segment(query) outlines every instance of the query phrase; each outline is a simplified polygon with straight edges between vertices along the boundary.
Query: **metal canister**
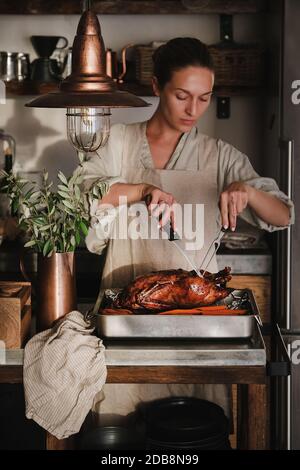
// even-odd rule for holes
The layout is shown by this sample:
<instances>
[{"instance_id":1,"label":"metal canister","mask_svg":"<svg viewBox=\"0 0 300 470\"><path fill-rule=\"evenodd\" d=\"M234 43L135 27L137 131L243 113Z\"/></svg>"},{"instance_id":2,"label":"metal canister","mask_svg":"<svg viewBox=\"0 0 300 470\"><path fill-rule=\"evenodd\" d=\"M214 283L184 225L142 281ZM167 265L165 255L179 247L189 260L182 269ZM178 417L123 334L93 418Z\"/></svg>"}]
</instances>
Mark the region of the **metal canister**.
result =
<instances>
[{"instance_id":1,"label":"metal canister","mask_svg":"<svg viewBox=\"0 0 300 470\"><path fill-rule=\"evenodd\" d=\"M0 51L0 79L8 82L14 80L21 81L29 77L29 66L30 68L29 54L17 52L12 52Z\"/></svg>"},{"instance_id":2,"label":"metal canister","mask_svg":"<svg viewBox=\"0 0 300 470\"><path fill-rule=\"evenodd\" d=\"M18 81L21 81L26 79L29 78L30 72L30 63L29 54L25 53L17 53L16 64L16 77Z\"/></svg>"}]
</instances>

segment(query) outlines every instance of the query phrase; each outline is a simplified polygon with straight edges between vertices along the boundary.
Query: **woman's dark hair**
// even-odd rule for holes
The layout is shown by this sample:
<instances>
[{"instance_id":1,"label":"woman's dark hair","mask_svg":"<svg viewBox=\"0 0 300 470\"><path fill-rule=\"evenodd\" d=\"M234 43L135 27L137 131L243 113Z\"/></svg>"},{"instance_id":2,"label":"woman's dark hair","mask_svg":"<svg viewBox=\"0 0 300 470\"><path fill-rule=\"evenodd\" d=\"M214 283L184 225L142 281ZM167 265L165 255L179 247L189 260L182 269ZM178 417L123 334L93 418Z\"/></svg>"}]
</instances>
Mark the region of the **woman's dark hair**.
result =
<instances>
[{"instance_id":1,"label":"woman's dark hair","mask_svg":"<svg viewBox=\"0 0 300 470\"><path fill-rule=\"evenodd\" d=\"M189 37L183 38L179 38L170 39L166 44L162 45L156 49L152 56L154 67L154 74L157 78L160 89L163 89L167 82L171 81L172 73L175 71L190 66L198 66L207 68L213 71L213 62L207 46L198 39Z\"/></svg>"}]
</instances>

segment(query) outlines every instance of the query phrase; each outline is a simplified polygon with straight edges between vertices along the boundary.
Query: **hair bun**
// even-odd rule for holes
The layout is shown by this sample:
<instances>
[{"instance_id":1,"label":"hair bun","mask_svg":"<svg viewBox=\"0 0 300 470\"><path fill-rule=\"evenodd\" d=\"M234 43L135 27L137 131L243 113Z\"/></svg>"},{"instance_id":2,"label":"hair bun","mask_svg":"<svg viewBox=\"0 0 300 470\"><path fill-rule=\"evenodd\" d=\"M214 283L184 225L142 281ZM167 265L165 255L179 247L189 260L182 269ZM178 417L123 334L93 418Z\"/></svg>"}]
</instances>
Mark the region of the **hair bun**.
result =
<instances>
[{"instance_id":1,"label":"hair bun","mask_svg":"<svg viewBox=\"0 0 300 470\"><path fill-rule=\"evenodd\" d=\"M196 38L186 37L180 37L169 40L168 42L161 45L153 52L152 59L154 66L154 74L157 78L160 89L163 89L167 82L171 80L173 72L180 69L190 66L197 66L213 70L213 62L208 49L207 45Z\"/></svg>"}]
</instances>

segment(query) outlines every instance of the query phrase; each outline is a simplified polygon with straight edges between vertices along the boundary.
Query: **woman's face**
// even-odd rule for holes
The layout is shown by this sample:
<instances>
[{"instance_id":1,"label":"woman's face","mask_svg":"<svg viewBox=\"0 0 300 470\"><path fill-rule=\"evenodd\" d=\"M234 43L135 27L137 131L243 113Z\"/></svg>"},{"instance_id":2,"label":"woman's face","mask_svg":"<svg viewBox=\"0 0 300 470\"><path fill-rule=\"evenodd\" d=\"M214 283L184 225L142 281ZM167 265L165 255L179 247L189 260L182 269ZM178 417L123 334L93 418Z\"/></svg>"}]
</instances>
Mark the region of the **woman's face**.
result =
<instances>
[{"instance_id":1,"label":"woman's face","mask_svg":"<svg viewBox=\"0 0 300 470\"><path fill-rule=\"evenodd\" d=\"M172 128L181 132L188 132L196 123L199 118L204 114L210 103L214 79L214 75L212 71L206 68L198 66L188 66L172 73L171 80L160 90L156 79L154 76L153 85L155 95L160 97L160 102L159 109L168 123Z\"/></svg>"}]
</instances>

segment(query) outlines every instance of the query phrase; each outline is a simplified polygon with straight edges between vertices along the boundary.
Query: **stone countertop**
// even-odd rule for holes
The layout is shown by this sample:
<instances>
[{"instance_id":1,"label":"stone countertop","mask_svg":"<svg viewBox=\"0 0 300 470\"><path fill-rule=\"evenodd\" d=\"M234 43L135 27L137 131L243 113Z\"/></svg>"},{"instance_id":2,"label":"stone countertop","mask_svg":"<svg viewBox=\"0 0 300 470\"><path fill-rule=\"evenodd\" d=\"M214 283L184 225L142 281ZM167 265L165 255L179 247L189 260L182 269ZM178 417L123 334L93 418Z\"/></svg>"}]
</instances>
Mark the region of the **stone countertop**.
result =
<instances>
[{"instance_id":1,"label":"stone countertop","mask_svg":"<svg viewBox=\"0 0 300 470\"><path fill-rule=\"evenodd\" d=\"M230 266L232 274L264 275L272 275L272 256L269 251L245 250L246 251L238 250L235 252L233 251L224 253L220 252L217 256L217 260L219 268L222 269L226 266Z\"/></svg>"},{"instance_id":2,"label":"stone countertop","mask_svg":"<svg viewBox=\"0 0 300 470\"><path fill-rule=\"evenodd\" d=\"M257 325L252 339L242 341L238 340L216 341L196 340L165 340L161 341L131 340L124 340L104 341L106 362L106 366L196 366L200 367L215 366L223 367L232 366L265 366L266 362L266 356L265 345ZM23 365L23 349L0 351L0 364L9 366L16 365L18 366Z\"/></svg>"},{"instance_id":3,"label":"stone countertop","mask_svg":"<svg viewBox=\"0 0 300 470\"><path fill-rule=\"evenodd\" d=\"M272 256L270 251L267 246L262 248L230 250L225 248L221 245L217 255L217 259L220 269L226 266L231 266L233 274L268 275L272 274ZM75 251L76 263L76 271L79 276L94 275L98 276L98 281L103 265L104 257L90 253L84 248L80 248ZM19 254L21 250L21 246L14 242L9 242L5 241L0 247L0 273L12 273L10 274L20 273L19 264ZM36 258L36 254L32 252L27 252L25 256L25 262L28 272L35 272L37 263Z\"/></svg>"}]
</instances>

